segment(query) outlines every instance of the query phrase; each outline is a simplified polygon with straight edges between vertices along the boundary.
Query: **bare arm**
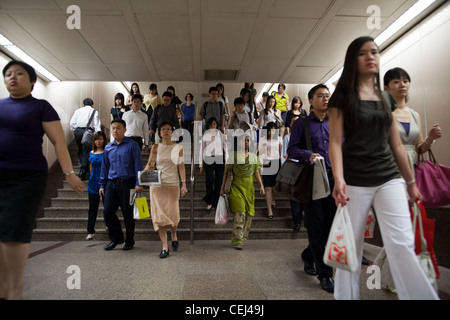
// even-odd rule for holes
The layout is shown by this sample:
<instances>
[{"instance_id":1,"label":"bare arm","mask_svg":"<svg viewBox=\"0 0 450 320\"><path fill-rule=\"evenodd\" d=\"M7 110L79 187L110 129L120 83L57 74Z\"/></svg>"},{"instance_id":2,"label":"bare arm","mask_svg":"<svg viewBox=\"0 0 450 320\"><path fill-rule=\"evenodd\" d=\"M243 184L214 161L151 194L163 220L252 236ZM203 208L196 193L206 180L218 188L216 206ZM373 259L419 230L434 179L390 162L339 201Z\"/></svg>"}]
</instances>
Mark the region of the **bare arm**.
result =
<instances>
[{"instance_id":1,"label":"bare arm","mask_svg":"<svg viewBox=\"0 0 450 320\"><path fill-rule=\"evenodd\" d=\"M187 194L186 179L186 173L184 161L182 161L178 166L179 173L181 180L185 180L182 182L181 191L181 196L183 197ZM183 149L181 149L179 155L181 160L182 158L183 160Z\"/></svg>"},{"instance_id":2,"label":"bare arm","mask_svg":"<svg viewBox=\"0 0 450 320\"><path fill-rule=\"evenodd\" d=\"M265 191L264 186L262 182L261 176L259 170L255 170L255 171L254 175L259 185L260 189L260 195L263 196L265 195Z\"/></svg>"},{"instance_id":3,"label":"bare arm","mask_svg":"<svg viewBox=\"0 0 450 320\"><path fill-rule=\"evenodd\" d=\"M223 179L220 191L220 196L224 196L225 192L224 194L224 187L226 182L228 178L228 173L231 169L232 171L232 167L228 167L224 172Z\"/></svg>"},{"instance_id":4,"label":"bare arm","mask_svg":"<svg viewBox=\"0 0 450 320\"><path fill-rule=\"evenodd\" d=\"M431 147L432 144L434 140L439 139L442 135L442 129L440 128L438 123L434 124L425 138L426 139L423 138L422 129L420 118L420 116L416 113L418 120L420 130L419 137L418 141L416 145L416 149L418 153L424 153L428 151ZM412 110L411 110L411 112L416 112Z\"/></svg>"},{"instance_id":5,"label":"bare arm","mask_svg":"<svg viewBox=\"0 0 450 320\"><path fill-rule=\"evenodd\" d=\"M64 132L61 125L60 121L52 121L50 122L42 122L43 129L49 139L55 147L55 151L63 172L65 173L73 171L73 168L69 153L66 145ZM81 194L84 189L84 183L80 179L80 178L73 173L70 173L66 178L70 186L77 194Z\"/></svg>"},{"instance_id":6,"label":"bare arm","mask_svg":"<svg viewBox=\"0 0 450 320\"><path fill-rule=\"evenodd\" d=\"M337 205L342 203L343 207L350 199L346 195L346 184L344 179L343 166L342 143L343 139L344 125L344 120L342 112L335 108L329 108L329 135L330 139L329 152L330 160L335 181L333 196Z\"/></svg>"}]
</instances>

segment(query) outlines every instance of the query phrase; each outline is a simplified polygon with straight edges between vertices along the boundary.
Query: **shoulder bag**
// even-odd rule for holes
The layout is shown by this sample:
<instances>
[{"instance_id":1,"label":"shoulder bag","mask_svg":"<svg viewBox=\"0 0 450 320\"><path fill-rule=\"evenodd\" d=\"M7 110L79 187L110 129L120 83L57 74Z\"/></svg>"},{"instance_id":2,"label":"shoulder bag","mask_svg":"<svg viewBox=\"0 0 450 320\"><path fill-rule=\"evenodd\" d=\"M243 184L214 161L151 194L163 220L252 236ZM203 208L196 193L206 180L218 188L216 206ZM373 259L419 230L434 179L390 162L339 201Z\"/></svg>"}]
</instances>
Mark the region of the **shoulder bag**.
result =
<instances>
[{"instance_id":1,"label":"shoulder bag","mask_svg":"<svg viewBox=\"0 0 450 320\"><path fill-rule=\"evenodd\" d=\"M309 162L306 163L291 159L287 159L283 164L277 176L275 188L280 195L286 196L290 199L302 203L307 203L311 201L312 197L312 192L314 169L314 164ZM306 141L308 150L312 151L312 147L310 134L309 125L305 117L302 117L304 128Z\"/></svg>"},{"instance_id":2,"label":"shoulder bag","mask_svg":"<svg viewBox=\"0 0 450 320\"><path fill-rule=\"evenodd\" d=\"M91 148L92 148L93 137L94 133L94 129L91 128L90 125L92 121L95 114L96 110L94 109L90 117L84 133L83 134L81 142L84 146Z\"/></svg>"}]
</instances>

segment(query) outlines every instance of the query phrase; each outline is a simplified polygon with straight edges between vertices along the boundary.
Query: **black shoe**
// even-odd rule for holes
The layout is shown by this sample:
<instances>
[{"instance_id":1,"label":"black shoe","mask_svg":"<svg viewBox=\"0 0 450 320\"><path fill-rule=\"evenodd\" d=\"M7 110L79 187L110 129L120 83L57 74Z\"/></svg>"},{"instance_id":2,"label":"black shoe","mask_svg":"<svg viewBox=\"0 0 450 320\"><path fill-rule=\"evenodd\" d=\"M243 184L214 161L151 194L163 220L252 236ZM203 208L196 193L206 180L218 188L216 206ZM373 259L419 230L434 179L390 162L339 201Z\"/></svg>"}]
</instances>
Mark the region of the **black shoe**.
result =
<instances>
[{"instance_id":1,"label":"black shoe","mask_svg":"<svg viewBox=\"0 0 450 320\"><path fill-rule=\"evenodd\" d=\"M110 251L108 250L112 250L119 244L124 242L117 242L113 241L111 242L103 248L105 249L103 250Z\"/></svg>"},{"instance_id":2,"label":"black shoe","mask_svg":"<svg viewBox=\"0 0 450 320\"><path fill-rule=\"evenodd\" d=\"M179 246L179 241L172 241L172 247L173 251L177 251Z\"/></svg>"},{"instance_id":3,"label":"black shoe","mask_svg":"<svg viewBox=\"0 0 450 320\"><path fill-rule=\"evenodd\" d=\"M317 273L314 266L314 262L312 261L308 261L303 257L303 253L301 256L301 257L304 264L304 271L309 275L313 276L317 275Z\"/></svg>"},{"instance_id":4,"label":"black shoe","mask_svg":"<svg viewBox=\"0 0 450 320\"><path fill-rule=\"evenodd\" d=\"M160 254L160 258L165 258L169 255L169 251L167 250L162 250L162 252Z\"/></svg>"},{"instance_id":5,"label":"black shoe","mask_svg":"<svg viewBox=\"0 0 450 320\"><path fill-rule=\"evenodd\" d=\"M325 277L320 279L320 284L322 288L323 289L328 292L333 293L334 291L334 282L332 278L331 277L329 278Z\"/></svg>"},{"instance_id":6,"label":"black shoe","mask_svg":"<svg viewBox=\"0 0 450 320\"><path fill-rule=\"evenodd\" d=\"M134 245L132 244L128 244L126 243L123 248L124 251L131 250L133 249Z\"/></svg>"},{"instance_id":7,"label":"black shoe","mask_svg":"<svg viewBox=\"0 0 450 320\"><path fill-rule=\"evenodd\" d=\"M81 180L86 180L86 170L82 169L79 173L78 176L80 179Z\"/></svg>"},{"instance_id":8,"label":"black shoe","mask_svg":"<svg viewBox=\"0 0 450 320\"><path fill-rule=\"evenodd\" d=\"M304 261L304 271L309 275L313 276L317 275L317 273L314 266L314 263L310 262L308 262Z\"/></svg>"}]
</instances>

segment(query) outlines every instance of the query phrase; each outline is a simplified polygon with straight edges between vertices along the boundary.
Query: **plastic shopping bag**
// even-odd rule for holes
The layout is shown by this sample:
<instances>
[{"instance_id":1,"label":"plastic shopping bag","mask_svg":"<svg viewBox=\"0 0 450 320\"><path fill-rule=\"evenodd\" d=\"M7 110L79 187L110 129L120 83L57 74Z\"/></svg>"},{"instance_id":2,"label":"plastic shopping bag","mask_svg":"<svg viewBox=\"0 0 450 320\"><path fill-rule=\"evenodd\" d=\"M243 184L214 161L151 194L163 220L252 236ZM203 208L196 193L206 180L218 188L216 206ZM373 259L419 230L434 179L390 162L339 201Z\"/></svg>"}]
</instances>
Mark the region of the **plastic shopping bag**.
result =
<instances>
[{"instance_id":1,"label":"plastic shopping bag","mask_svg":"<svg viewBox=\"0 0 450 320\"><path fill-rule=\"evenodd\" d=\"M372 206L369 210L369 214L367 219L365 231L364 236L366 238L373 238L374 230L376 222L376 220L373 207Z\"/></svg>"},{"instance_id":2,"label":"plastic shopping bag","mask_svg":"<svg viewBox=\"0 0 450 320\"><path fill-rule=\"evenodd\" d=\"M325 264L329 266L339 268L354 272L358 267L358 262L356 257L355 242L352 228L347 208L348 207L339 205L335 215L328 239L323 259Z\"/></svg>"},{"instance_id":3,"label":"plastic shopping bag","mask_svg":"<svg viewBox=\"0 0 450 320\"><path fill-rule=\"evenodd\" d=\"M150 214L147 201L147 198L140 193L135 193L133 197L134 198L133 209L133 213L134 219L144 219L150 217Z\"/></svg>"},{"instance_id":4,"label":"plastic shopping bag","mask_svg":"<svg viewBox=\"0 0 450 320\"><path fill-rule=\"evenodd\" d=\"M222 226L223 226L227 223L228 219L228 206L226 196L221 196L219 199L216 210L215 223L216 224Z\"/></svg>"}]
</instances>

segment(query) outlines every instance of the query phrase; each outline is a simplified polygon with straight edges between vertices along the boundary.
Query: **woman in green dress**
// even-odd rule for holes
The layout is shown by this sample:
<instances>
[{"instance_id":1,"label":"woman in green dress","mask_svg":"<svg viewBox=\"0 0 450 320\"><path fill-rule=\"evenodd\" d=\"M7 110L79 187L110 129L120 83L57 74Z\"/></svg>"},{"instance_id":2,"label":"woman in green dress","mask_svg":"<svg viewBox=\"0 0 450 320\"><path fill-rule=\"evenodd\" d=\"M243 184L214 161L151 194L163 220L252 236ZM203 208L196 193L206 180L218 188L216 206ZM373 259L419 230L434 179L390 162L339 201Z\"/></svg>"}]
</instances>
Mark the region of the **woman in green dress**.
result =
<instances>
[{"instance_id":1,"label":"woman in green dress","mask_svg":"<svg viewBox=\"0 0 450 320\"><path fill-rule=\"evenodd\" d=\"M241 147L230 156L226 164L223 180L220 193L221 197L225 195L224 189L227 179L231 178L229 173L232 172L233 178L228 198L231 212L233 213L234 223L232 237L232 246L239 250L243 249L244 243L248 236L252 219L255 214L254 201L255 203L254 176L259 184L260 195L265 196L264 188L259 171L261 164L257 156L249 151L250 138L245 134L241 140Z\"/></svg>"}]
</instances>

